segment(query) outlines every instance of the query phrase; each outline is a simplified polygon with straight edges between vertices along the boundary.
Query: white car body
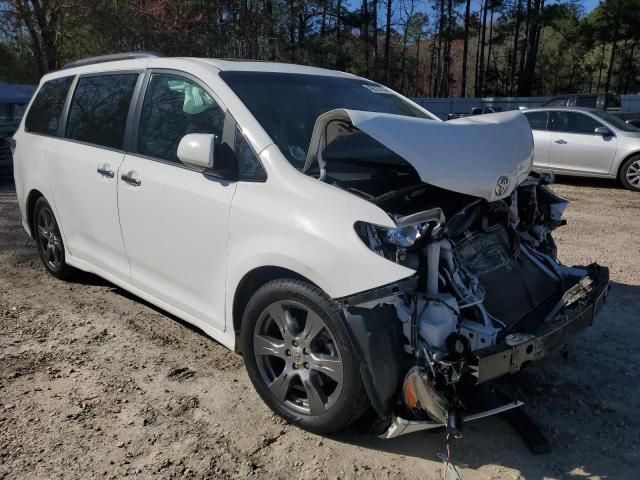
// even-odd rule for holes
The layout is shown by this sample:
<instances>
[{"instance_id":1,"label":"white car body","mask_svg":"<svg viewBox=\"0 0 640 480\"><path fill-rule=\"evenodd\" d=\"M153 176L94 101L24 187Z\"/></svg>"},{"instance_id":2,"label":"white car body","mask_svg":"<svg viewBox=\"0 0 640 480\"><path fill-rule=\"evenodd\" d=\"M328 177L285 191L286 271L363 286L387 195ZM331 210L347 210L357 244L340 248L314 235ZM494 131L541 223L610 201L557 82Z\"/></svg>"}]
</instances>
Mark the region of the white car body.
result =
<instances>
[{"instance_id":1,"label":"white car body","mask_svg":"<svg viewBox=\"0 0 640 480\"><path fill-rule=\"evenodd\" d=\"M623 121L614 117L607 118L606 113L595 109L572 107L529 108L522 112L527 116L539 112L556 115L560 112L569 112L592 119L593 126L605 128L610 134L597 133L593 130L580 133L562 130L552 125L551 116L545 129L536 128L532 129L534 138L535 149L533 165L535 170L565 175L610 178L618 178L622 164L628 159L640 153L640 130L634 129ZM626 130L621 129L619 125L611 121L621 123Z\"/></svg>"},{"instance_id":2,"label":"white car body","mask_svg":"<svg viewBox=\"0 0 640 480\"><path fill-rule=\"evenodd\" d=\"M382 86L350 74L286 64L145 56L126 60L91 62L45 75L15 136L14 174L23 227L36 241L43 263L54 276L67 265L96 274L192 324L230 349L242 350L251 380L267 404L282 416L315 432L335 431L357 418L363 388L374 409L387 423L386 437L441 425L449 415L461 420L461 410L432 389L436 383L456 398L453 386L465 373L477 384L516 371L557 347L559 341L592 322L606 294L609 271L596 265L569 269L558 263L550 232L559 225L566 202L544 187L547 179L531 173L534 138L521 112L503 112L443 122L411 101ZM304 116L286 89L278 106L269 95L256 99L268 80L279 88L287 76L305 96L315 88L314 115L304 119L305 134L295 138L297 125L285 112ZM412 412L425 406L430 422L397 419L393 413L404 374L420 403L406 403ZM281 282L273 287L280 300L271 300L263 289L282 280L300 283L290 299ZM353 109L342 89L329 91L328 82L337 82L359 99ZM522 405L516 401L467 418L471 419ZM250 99L234 79L245 83L249 76L255 80ZM498 337L522 326L527 335ZM130 101L112 100L128 88ZM97 112L102 108L118 112L101 117ZM412 358L417 364L407 374L405 366ZM431 364L430 372L417 365L425 361ZM301 379L296 391L291 378ZM82 105L87 98L96 109Z\"/></svg>"},{"instance_id":3,"label":"white car body","mask_svg":"<svg viewBox=\"0 0 640 480\"><path fill-rule=\"evenodd\" d=\"M26 133L23 122L16 135L15 179L24 228L30 232L27 211L28 195L36 189L49 199L56 214L67 250L67 264L96 274L191 323L229 348L235 348L233 301L239 284L250 271L267 266L284 268L307 278L335 299L409 277L414 271L385 260L365 247L352 228L357 220L389 227L395 225L384 211L364 200L308 176L293 168L243 103L218 76L219 70L270 71L354 77L344 73L295 65L180 58L151 58L102 63L62 70L44 76L41 83L61 77L107 72L169 69L195 76L213 91L220 106L231 111L266 170L268 179L263 183L228 183L211 181L197 171L63 139ZM437 172L446 185L481 176L485 181L468 189L483 189L491 198L499 174L486 175L485 168L471 158L467 163ZM514 164L510 154L503 173L510 177L510 188L501 194L506 197L527 174L530 166L530 146L507 126L489 135L507 134L521 143L521 164ZM450 143L451 138L464 134L451 127L454 122L442 123L433 115L433 139L444 140L434 158L451 155L456 148L477 154L481 148L471 150L463 143ZM526 123L520 113L504 113L455 121L462 125L491 125L491 118L503 116L523 128ZM137 172L143 183L139 189L118 181L123 172ZM480 128L477 141L491 153L497 145ZM416 152L426 148L430 137L418 136L414 130L409 134L423 144L410 146ZM95 170L106 165L117 173L114 178L102 178Z\"/></svg>"}]
</instances>

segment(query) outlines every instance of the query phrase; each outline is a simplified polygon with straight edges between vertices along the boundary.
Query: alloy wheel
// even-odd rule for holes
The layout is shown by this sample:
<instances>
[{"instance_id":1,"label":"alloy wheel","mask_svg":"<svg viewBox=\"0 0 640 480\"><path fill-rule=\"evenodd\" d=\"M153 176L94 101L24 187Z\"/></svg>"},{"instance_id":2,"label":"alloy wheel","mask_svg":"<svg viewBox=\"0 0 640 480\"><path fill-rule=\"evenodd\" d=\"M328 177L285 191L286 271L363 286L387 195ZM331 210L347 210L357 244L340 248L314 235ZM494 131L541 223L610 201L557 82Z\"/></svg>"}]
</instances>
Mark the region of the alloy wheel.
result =
<instances>
[{"instance_id":1,"label":"alloy wheel","mask_svg":"<svg viewBox=\"0 0 640 480\"><path fill-rule=\"evenodd\" d=\"M62 245L60 234L52 211L48 207L44 207L39 210L37 221L37 226L38 242L40 243L42 255L44 260L51 269L57 270L61 267L63 262Z\"/></svg>"},{"instance_id":2,"label":"alloy wheel","mask_svg":"<svg viewBox=\"0 0 640 480\"><path fill-rule=\"evenodd\" d=\"M343 386L343 365L339 350L334 338L321 317L306 306L298 302L286 300L273 303L264 310L256 323L253 342L255 357L261 377L273 395L290 409L296 412L311 416L320 415L328 411L339 397Z\"/></svg>"},{"instance_id":3,"label":"alloy wheel","mask_svg":"<svg viewBox=\"0 0 640 480\"><path fill-rule=\"evenodd\" d=\"M640 160L636 160L629 165L626 170L625 175L628 182L633 186L640 189Z\"/></svg>"}]
</instances>

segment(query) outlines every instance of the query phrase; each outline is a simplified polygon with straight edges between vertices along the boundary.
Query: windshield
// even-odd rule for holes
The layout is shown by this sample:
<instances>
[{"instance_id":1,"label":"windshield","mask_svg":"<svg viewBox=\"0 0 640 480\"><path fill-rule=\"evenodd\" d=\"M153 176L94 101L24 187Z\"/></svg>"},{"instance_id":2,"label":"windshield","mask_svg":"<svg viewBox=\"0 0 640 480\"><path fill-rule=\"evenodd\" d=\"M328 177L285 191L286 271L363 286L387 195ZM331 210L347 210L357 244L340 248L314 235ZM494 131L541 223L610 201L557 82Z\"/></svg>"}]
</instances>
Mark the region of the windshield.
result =
<instances>
[{"instance_id":1,"label":"windshield","mask_svg":"<svg viewBox=\"0 0 640 480\"><path fill-rule=\"evenodd\" d=\"M622 119L609 113L601 111L593 111L592 113L603 120L607 122L616 128L623 131L633 132L637 132L640 130L628 124Z\"/></svg>"},{"instance_id":2,"label":"windshield","mask_svg":"<svg viewBox=\"0 0 640 480\"><path fill-rule=\"evenodd\" d=\"M225 71L220 73L221 77L243 102L286 157L297 168L303 168L316 119L321 114L339 108L377 112L432 119L429 115L399 95L376 83L362 79L316 75L264 72Z\"/></svg>"}]
</instances>

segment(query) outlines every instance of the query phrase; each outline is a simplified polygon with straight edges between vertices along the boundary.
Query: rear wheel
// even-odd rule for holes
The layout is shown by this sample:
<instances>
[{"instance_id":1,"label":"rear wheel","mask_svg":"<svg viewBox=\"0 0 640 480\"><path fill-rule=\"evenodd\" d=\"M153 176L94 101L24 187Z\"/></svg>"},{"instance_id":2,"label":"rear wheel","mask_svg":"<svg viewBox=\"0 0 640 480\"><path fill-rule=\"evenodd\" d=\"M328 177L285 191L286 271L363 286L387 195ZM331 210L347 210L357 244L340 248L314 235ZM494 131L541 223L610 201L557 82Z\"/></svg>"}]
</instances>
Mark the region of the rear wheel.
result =
<instances>
[{"instance_id":1,"label":"rear wheel","mask_svg":"<svg viewBox=\"0 0 640 480\"><path fill-rule=\"evenodd\" d=\"M67 279L74 273L74 269L65 263L65 250L59 228L51 207L44 197L40 197L36 202L33 213L33 229L39 255L46 269L54 276L61 279Z\"/></svg>"},{"instance_id":2,"label":"rear wheel","mask_svg":"<svg viewBox=\"0 0 640 480\"><path fill-rule=\"evenodd\" d=\"M623 164L620 170L620 180L624 187L630 190L636 191L640 191L640 155L636 155L626 160Z\"/></svg>"},{"instance_id":3,"label":"rear wheel","mask_svg":"<svg viewBox=\"0 0 640 480\"><path fill-rule=\"evenodd\" d=\"M359 365L346 327L335 304L319 289L303 281L290 279L282 279L268 282L255 293L247 305L243 319L241 334L241 346L246 367L252 382L261 397L272 410L290 422L315 433L324 434L342 429L359 417L367 407L368 403L359 372Z\"/></svg>"}]
</instances>

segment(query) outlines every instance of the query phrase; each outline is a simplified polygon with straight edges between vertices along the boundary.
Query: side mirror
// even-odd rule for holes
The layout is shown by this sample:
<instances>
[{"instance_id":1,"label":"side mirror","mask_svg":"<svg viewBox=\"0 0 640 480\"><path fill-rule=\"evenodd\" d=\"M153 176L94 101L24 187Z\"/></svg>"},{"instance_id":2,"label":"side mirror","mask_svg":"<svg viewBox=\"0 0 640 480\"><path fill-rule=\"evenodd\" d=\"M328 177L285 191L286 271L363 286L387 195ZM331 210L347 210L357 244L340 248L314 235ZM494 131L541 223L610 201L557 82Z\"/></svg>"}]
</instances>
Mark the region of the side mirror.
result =
<instances>
[{"instance_id":1,"label":"side mirror","mask_svg":"<svg viewBox=\"0 0 640 480\"><path fill-rule=\"evenodd\" d=\"M600 135L605 137L607 136L611 136L614 134L606 127L603 126L595 128L594 132L596 135Z\"/></svg>"},{"instance_id":2,"label":"side mirror","mask_svg":"<svg viewBox=\"0 0 640 480\"><path fill-rule=\"evenodd\" d=\"M214 157L215 147L217 140L216 135L212 134L206 134L195 133L185 135L181 140L178 146L177 155L181 162L189 165L211 169L214 165Z\"/></svg>"}]
</instances>

